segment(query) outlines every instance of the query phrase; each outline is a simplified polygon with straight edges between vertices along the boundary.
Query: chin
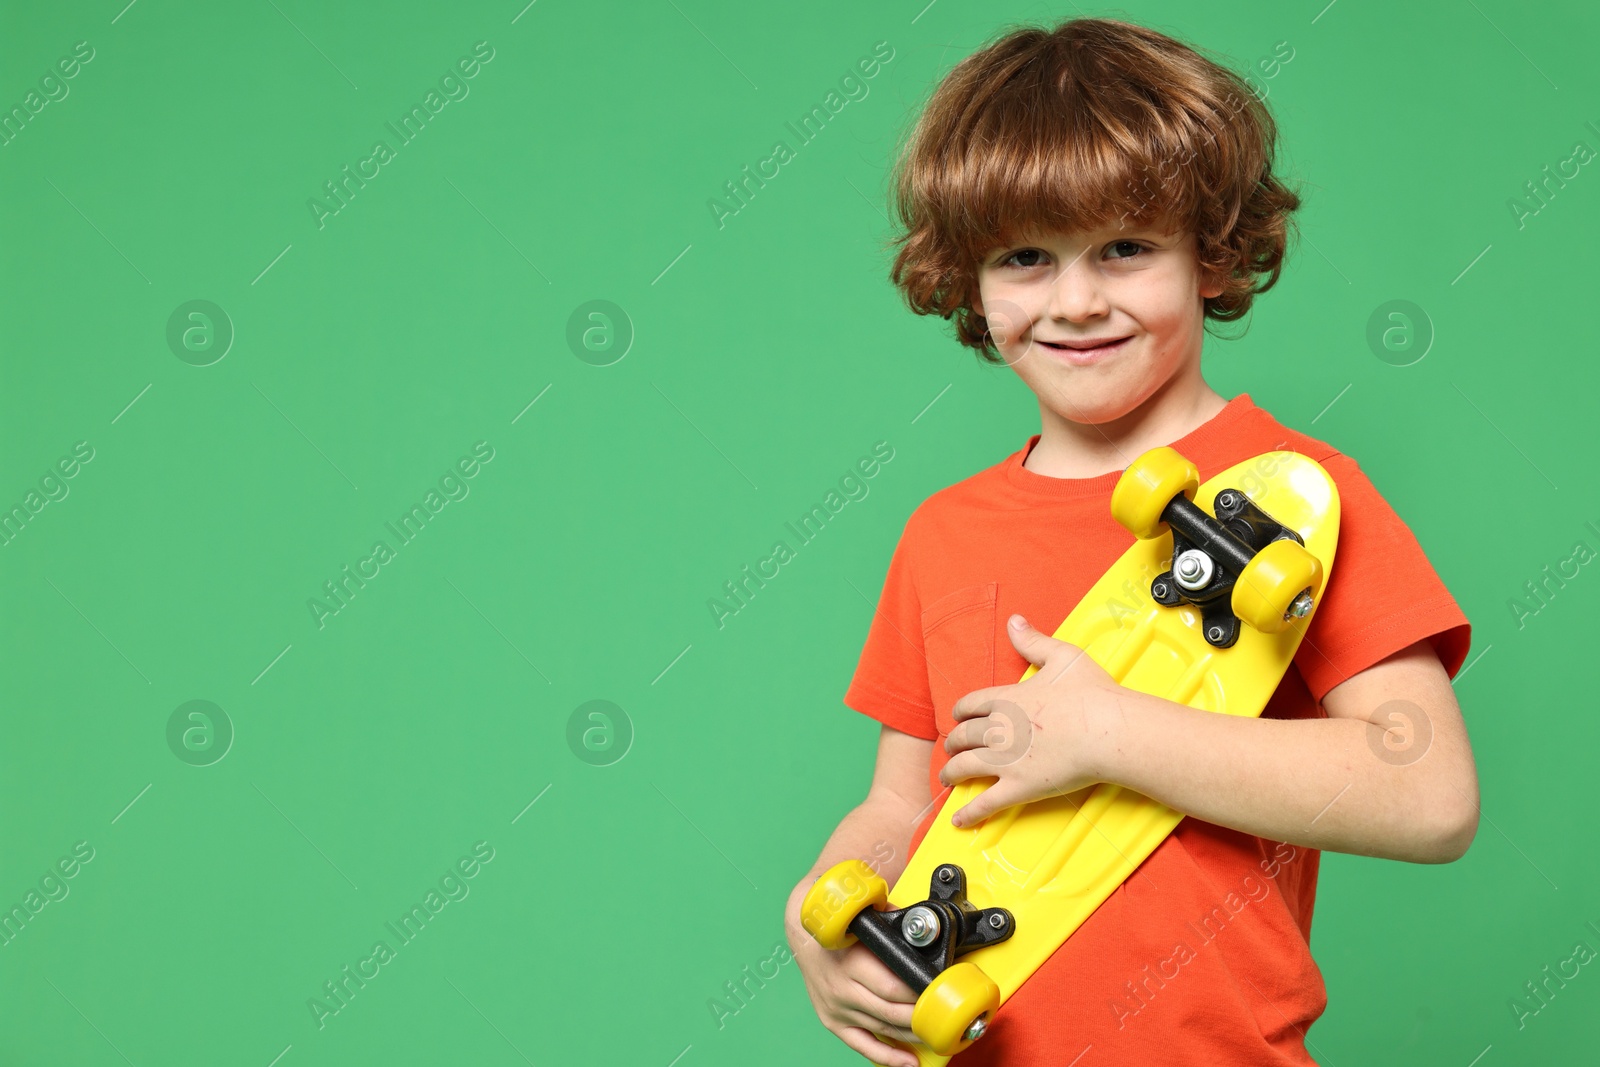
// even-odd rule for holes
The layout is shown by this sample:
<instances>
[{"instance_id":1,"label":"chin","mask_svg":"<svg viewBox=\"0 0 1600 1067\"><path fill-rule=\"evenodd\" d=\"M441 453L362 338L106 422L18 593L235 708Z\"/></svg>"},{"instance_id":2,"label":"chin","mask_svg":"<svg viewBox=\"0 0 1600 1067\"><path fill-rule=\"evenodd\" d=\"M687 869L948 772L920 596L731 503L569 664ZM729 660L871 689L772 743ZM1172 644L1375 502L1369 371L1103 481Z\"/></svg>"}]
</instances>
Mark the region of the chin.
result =
<instances>
[{"instance_id":1,"label":"chin","mask_svg":"<svg viewBox=\"0 0 1600 1067\"><path fill-rule=\"evenodd\" d=\"M1058 413L1067 420L1082 425L1098 426L1114 422L1135 410L1134 406L1111 404L1098 405L1090 404L1081 404L1074 408Z\"/></svg>"},{"instance_id":2,"label":"chin","mask_svg":"<svg viewBox=\"0 0 1600 1067\"><path fill-rule=\"evenodd\" d=\"M1080 388L1069 393L1057 413L1070 421L1083 425L1100 425L1116 421L1135 411L1153 395L1154 389L1130 389L1111 380L1099 388Z\"/></svg>"}]
</instances>

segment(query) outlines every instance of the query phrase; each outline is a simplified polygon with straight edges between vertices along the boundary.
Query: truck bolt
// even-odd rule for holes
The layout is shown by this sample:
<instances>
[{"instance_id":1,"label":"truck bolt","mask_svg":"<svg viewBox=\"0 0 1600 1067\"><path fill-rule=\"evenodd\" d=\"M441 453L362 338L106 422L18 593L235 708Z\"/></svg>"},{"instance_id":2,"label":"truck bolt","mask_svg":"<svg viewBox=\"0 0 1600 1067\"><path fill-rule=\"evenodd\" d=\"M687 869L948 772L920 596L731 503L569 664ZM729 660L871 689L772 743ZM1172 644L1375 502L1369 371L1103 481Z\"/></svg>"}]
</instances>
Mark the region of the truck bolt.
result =
<instances>
[{"instance_id":1,"label":"truck bolt","mask_svg":"<svg viewBox=\"0 0 1600 1067\"><path fill-rule=\"evenodd\" d=\"M917 947L926 947L939 937L941 925L937 913L924 905L918 905L909 910L902 921L902 930L908 942Z\"/></svg>"},{"instance_id":2,"label":"truck bolt","mask_svg":"<svg viewBox=\"0 0 1600 1067\"><path fill-rule=\"evenodd\" d=\"M1209 555L1198 549L1189 549L1180 554L1175 561L1173 571L1174 577L1180 587L1189 591L1199 590L1209 584L1213 576L1214 570L1213 562Z\"/></svg>"}]
</instances>

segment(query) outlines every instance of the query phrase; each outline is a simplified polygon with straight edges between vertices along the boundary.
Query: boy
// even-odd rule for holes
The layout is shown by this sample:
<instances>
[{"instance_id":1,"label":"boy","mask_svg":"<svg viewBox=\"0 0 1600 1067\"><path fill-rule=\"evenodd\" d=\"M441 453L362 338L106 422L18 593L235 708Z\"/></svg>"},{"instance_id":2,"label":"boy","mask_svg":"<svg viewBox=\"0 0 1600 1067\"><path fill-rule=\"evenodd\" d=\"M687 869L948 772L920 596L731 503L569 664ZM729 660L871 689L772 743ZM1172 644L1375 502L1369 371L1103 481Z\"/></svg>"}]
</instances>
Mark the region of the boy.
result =
<instances>
[{"instance_id":1,"label":"boy","mask_svg":"<svg viewBox=\"0 0 1600 1067\"><path fill-rule=\"evenodd\" d=\"M819 873L844 858L867 858L892 885L956 781L996 779L955 821L972 826L1002 807L1110 781L1143 793L1188 816L996 1015L986 1035L957 1059L963 1067L999 1064L1311 1065L1304 1034L1326 1007L1325 987L1308 945L1320 849L1435 864L1459 859L1476 834L1478 782L1451 680L1468 653L1470 625L1407 528L1349 456L1281 425L1243 393L1225 401L1200 375L1204 320L1234 321L1278 278L1296 196L1273 176L1274 120L1236 76L1165 35L1114 20L1082 19L1014 32L956 66L933 95L897 168L901 218L908 228L891 276L915 311L955 318L960 341L1015 371L1038 397L1042 429L1005 460L929 497L905 523L845 704L883 723L869 795L844 818L788 901L785 926L819 1019L848 1046L877 1064L916 1064L885 1038L909 1041L913 993L862 945L826 952L799 925L799 901ZM1109 493L1132 458L1166 443L1196 462L1203 480L1254 454L1285 447L1317 459L1336 480L1343 504L1339 552L1307 636L1261 719L1207 713L1119 687L1080 650L1047 636L1132 539L1109 515ZM995 701L1022 707L1029 728L1008 731ZM1043 666L1026 684L1015 683L1030 662Z\"/></svg>"}]
</instances>

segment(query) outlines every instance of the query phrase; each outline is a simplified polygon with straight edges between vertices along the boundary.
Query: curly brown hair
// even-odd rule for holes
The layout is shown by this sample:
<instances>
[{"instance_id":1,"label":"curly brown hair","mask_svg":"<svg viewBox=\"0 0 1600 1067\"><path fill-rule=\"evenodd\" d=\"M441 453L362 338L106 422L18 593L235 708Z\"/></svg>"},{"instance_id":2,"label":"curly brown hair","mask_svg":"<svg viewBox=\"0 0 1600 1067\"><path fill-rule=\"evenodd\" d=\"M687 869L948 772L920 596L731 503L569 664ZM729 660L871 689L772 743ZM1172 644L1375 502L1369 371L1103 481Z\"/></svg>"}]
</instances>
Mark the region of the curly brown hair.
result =
<instances>
[{"instance_id":1,"label":"curly brown hair","mask_svg":"<svg viewBox=\"0 0 1600 1067\"><path fill-rule=\"evenodd\" d=\"M1087 232L1114 221L1195 232L1201 273L1224 287L1220 296L1204 299L1204 316L1219 323L1239 319L1279 277L1298 196L1272 173L1277 130L1269 110L1239 75L1187 45L1151 29L1118 20L1078 17L1051 28L1019 27L959 63L938 85L902 147L891 177L896 213L905 232L889 242L900 247L889 275L913 312L956 319L957 339L989 363L1004 363L971 305L978 294L977 267L985 255L1025 234Z\"/></svg>"}]
</instances>

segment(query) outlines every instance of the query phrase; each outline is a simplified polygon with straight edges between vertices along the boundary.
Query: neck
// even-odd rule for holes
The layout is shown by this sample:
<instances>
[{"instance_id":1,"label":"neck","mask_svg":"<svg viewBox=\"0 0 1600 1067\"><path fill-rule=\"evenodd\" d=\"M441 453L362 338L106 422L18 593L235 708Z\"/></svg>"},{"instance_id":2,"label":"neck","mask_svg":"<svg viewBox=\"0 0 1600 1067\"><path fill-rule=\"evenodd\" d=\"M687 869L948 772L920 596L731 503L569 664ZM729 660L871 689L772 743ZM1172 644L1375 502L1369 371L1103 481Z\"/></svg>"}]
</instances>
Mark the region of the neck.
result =
<instances>
[{"instance_id":1,"label":"neck","mask_svg":"<svg viewBox=\"0 0 1600 1067\"><path fill-rule=\"evenodd\" d=\"M1022 464L1031 471L1049 477L1079 479L1096 477L1126 468L1137 456L1150 449L1177 441L1210 420L1228 404L1197 375L1193 384L1171 381L1128 414L1097 424L1076 422L1057 413L1041 401L1041 431L1039 440Z\"/></svg>"}]
</instances>

